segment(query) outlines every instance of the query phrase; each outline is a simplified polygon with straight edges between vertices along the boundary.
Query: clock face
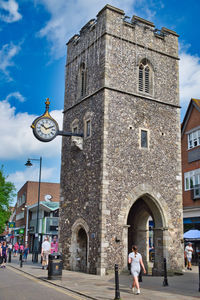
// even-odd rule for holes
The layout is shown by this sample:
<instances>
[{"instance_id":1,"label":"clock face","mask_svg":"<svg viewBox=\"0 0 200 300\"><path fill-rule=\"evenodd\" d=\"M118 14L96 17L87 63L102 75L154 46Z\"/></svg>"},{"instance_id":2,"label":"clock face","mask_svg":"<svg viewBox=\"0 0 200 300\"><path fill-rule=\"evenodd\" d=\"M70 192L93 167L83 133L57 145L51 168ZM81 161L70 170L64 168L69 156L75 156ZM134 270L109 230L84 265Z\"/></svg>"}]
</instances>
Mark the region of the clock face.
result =
<instances>
[{"instance_id":1,"label":"clock face","mask_svg":"<svg viewBox=\"0 0 200 300\"><path fill-rule=\"evenodd\" d=\"M38 139L44 142L48 142L54 139L56 136L58 132L58 126L56 122L52 119L47 117L42 117L44 118L40 118L38 121L37 120L33 129L34 134L36 137Z\"/></svg>"}]
</instances>

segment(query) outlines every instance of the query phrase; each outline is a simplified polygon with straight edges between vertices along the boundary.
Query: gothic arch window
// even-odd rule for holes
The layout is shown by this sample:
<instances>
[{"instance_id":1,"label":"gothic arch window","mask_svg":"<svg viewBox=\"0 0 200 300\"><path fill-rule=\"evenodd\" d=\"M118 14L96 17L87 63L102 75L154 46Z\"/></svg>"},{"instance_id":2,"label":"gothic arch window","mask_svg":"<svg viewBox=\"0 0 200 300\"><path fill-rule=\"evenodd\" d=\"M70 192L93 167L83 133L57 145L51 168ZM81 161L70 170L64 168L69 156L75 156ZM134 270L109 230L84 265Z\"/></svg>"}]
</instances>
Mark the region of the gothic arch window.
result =
<instances>
[{"instance_id":1,"label":"gothic arch window","mask_svg":"<svg viewBox=\"0 0 200 300\"><path fill-rule=\"evenodd\" d=\"M153 86L152 82L153 76L153 72L151 67L150 64L147 59L143 59L140 63L139 65L138 88L139 92L147 93L148 94L152 94L153 92Z\"/></svg>"},{"instance_id":2,"label":"gothic arch window","mask_svg":"<svg viewBox=\"0 0 200 300\"><path fill-rule=\"evenodd\" d=\"M86 66L84 62L82 62L80 66L79 73L79 78L78 82L79 90L79 97L84 97L86 95L87 83L87 73Z\"/></svg>"}]
</instances>

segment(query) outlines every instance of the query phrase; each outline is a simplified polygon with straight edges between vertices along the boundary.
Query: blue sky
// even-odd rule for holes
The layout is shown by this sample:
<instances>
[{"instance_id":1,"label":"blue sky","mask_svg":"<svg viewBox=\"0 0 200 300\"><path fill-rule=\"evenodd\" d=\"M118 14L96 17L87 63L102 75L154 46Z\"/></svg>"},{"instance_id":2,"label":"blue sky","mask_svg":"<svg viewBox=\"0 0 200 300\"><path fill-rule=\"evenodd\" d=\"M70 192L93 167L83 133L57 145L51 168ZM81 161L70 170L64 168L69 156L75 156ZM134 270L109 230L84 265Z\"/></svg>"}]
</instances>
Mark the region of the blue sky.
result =
<instances>
[{"instance_id":1,"label":"blue sky","mask_svg":"<svg viewBox=\"0 0 200 300\"><path fill-rule=\"evenodd\" d=\"M42 143L34 139L30 126L34 118L44 113L44 104L45 98L49 97L51 101L50 110L62 128L62 112L64 100L64 84L66 53L66 43L72 35L79 32L80 28L90 19L95 17L99 10L108 3L124 10L127 16L137 15L155 23L156 28L166 27L175 31L180 35L179 42L180 70L180 88L181 118L182 120L191 97L200 99L200 56L199 23L200 0L184 0L180 1L172 0L113 0L107 1L99 0L0 0L0 129L0 138L1 142L0 151L0 163L4 165L4 172L15 185L18 191L27 180L38 180L39 165L35 163L31 169L26 169L24 165L28 157L33 158L43 157L42 174L42 181L59 182L60 170L61 138L59 137L49 143Z\"/></svg>"}]
</instances>

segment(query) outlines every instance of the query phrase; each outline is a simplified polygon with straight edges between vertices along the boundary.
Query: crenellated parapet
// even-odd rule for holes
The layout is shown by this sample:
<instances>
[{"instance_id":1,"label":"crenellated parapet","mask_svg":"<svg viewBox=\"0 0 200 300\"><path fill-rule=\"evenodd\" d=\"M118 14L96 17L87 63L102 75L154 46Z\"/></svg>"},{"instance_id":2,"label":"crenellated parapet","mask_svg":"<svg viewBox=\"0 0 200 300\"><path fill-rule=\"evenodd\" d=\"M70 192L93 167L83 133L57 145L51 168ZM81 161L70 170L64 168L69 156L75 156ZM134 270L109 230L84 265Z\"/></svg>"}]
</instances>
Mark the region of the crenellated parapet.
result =
<instances>
[{"instance_id":1,"label":"crenellated parapet","mask_svg":"<svg viewBox=\"0 0 200 300\"><path fill-rule=\"evenodd\" d=\"M153 51L157 51L170 56L177 58L178 56L178 41L177 39L179 35L174 31L163 27L159 29L155 27L154 23L151 22L135 15L131 18L125 15L124 11L114 7L110 5L106 5L97 15L96 19L92 19L83 26L80 31L79 34L75 34L67 43L68 47L68 59L67 64L80 55L87 49L93 45L98 42L99 39L104 37L106 34L120 39L125 42L137 44L138 47L144 47L148 49ZM71 46L73 49L73 54L71 51Z\"/></svg>"}]
</instances>

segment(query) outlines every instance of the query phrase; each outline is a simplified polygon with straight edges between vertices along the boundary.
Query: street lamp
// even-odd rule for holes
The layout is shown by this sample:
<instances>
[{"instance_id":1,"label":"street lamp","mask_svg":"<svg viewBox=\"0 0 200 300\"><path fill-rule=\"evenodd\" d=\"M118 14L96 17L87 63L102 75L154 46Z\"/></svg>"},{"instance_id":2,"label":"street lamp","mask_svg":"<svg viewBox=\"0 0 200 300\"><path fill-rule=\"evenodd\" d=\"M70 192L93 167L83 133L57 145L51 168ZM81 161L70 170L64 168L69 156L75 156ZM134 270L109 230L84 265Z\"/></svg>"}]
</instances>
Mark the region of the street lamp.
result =
<instances>
[{"instance_id":1,"label":"street lamp","mask_svg":"<svg viewBox=\"0 0 200 300\"><path fill-rule=\"evenodd\" d=\"M39 244L39 213L40 195L40 190L41 176L42 158L41 156L39 159L34 159L28 158L28 159L25 165L27 167L31 167L32 165L31 161L38 161L40 163L39 172L38 190L38 195L37 212L36 229L34 241L33 253L33 257L32 259L33 263L37 263L38 262Z\"/></svg>"},{"instance_id":2,"label":"street lamp","mask_svg":"<svg viewBox=\"0 0 200 300\"><path fill-rule=\"evenodd\" d=\"M26 214L25 229L25 243L28 243L28 229L29 215L29 210L28 205L25 205L22 209L24 212L26 208Z\"/></svg>"}]
</instances>

